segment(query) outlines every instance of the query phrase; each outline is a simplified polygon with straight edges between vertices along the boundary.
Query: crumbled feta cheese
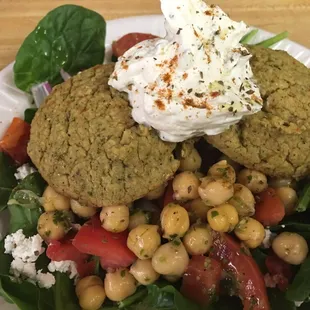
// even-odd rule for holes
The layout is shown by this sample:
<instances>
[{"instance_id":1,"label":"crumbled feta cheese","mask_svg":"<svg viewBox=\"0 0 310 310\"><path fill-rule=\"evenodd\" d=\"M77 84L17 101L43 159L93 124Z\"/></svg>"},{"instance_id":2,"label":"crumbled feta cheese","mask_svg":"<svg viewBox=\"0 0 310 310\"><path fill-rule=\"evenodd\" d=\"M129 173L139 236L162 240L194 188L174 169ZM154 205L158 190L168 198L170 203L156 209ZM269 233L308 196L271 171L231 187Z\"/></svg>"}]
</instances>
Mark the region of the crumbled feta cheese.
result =
<instances>
[{"instance_id":1,"label":"crumbled feta cheese","mask_svg":"<svg viewBox=\"0 0 310 310\"><path fill-rule=\"evenodd\" d=\"M17 169L17 173L14 174L15 178L18 180L22 180L32 173L36 172L36 169L32 167L31 167L28 163L21 166Z\"/></svg>"},{"instance_id":2,"label":"crumbled feta cheese","mask_svg":"<svg viewBox=\"0 0 310 310\"><path fill-rule=\"evenodd\" d=\"M11 274L15 277L18 278L27 278L33 280L35 280L36 276L35 262L26 262L28 263L23 262L20 258L16 258L11 262L10 273Z\"/></svg>"},{"instance_id":3,"label":"crumbled feta cheese","mask_svg":"<svg viewBox=\"0 0 310 310\"><path fill-rule=\"evenodd\" d=\"M265 237L262 244L264 248L270 248L271 246L271 244L273 240L276 235L276 234L271 232L269 229L265 229Z\"/></svg>"},{"instance_id":4,"label":"crumbled feta cheese","mask_svg":"<svg viewBox=\"0 0 310 310\"><path fill-rule=\"evenodd\" d=\"M63 273L67 273L70 279L72 279L78 276L77 268L76 267L76 263L72 261L68 260L64 261L58 261L60 262L52 261L48 266L48 270L51 272L55 272L57 271Z\"/></svg>"},{"instance_id":5,"label":"crumbled feta cheese","mask_svg":"<svg viewBox=\"0 0 310 310\"><path fill-rule=\"evenodd\" d=\"M296 307L300 307L303 303L303 301L296 301L294 302Z\"/></svg>"},{"instance_id":6,"label":"crumbled feta cheese","mask_svg":"<svg viewBox=\"0 0 310 310\"><path fill-rule=\"evenodd\" d=\"M22 228L16 232L9 235L5 238L5 253L12 255L14 259L20 259L24 262L35 262L39 256L43 253L45 249L42 245L43 240L39 234L33 236L28 238L24 236Z\"/></svg>"},{"instance_id":7,"label":"crumbled feta cheese","mask_svg":"<svg viewBox=\"0 0 310 310\"><path fill-rule=\"evenodd\" d=\"M285 225L281 225L282 229L283 228L287 227Z\"/></svg>"},{"instance_id":8,"label":"crumbled feta cheese","mask_svg":"<svg viewBox=\"0 0 310 310\"><path fill-rule=\"evenodd\" d=\"M49 289L47 288L51 288L56 282L56 280L53 274L49 273L42 273L42 270L39 270L36 276L36 280L38 283L39 287Z\"/></svg>"}]
</instances>

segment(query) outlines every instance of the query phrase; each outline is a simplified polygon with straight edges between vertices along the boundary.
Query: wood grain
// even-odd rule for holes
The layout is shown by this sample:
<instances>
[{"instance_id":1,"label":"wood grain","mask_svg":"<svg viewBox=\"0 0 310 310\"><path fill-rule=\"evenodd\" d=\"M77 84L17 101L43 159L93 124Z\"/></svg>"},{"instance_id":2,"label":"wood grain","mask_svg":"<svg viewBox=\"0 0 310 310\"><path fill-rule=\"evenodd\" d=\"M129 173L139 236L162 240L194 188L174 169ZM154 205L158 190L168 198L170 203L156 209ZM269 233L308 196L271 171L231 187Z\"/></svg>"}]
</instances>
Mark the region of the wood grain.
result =
<instances>
[{"instance_id":1,"label":"wood grain","mask_svg":"<svg viewBox=\"0 0 310 310\"><path fill-rule=\"evenodd\" d=\"M160 14L160 5L159 0L80 0L73 1L53 0L0 0L0 69L14 60L17 51L27 34L31 32L41 18L50 10L60 5L68 3L72 3L84 6L97 11L101 14L108 20L122 17L138 15L156 14ZM310 28L310 0L215 0L214 2L219 5L230 14L233 19L238 20L243 20L248 24L259 27L274 32L289 31L291 39L310 48L310 37L307 32Z\"/></svg>"}]
</instances>

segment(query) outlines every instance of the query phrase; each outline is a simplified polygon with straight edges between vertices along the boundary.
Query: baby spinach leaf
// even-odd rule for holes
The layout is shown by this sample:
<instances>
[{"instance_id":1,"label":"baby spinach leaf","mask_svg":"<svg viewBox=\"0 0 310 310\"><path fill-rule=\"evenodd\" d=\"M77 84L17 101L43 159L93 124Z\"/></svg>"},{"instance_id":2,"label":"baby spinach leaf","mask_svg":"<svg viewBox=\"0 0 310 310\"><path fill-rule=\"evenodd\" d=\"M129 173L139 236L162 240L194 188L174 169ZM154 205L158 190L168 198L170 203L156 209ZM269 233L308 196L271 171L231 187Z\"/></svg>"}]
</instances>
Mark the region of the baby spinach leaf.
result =
<instances>
[{"instance_id":1,"label":"baby spinach leaf","mask_svg":"<svg viewBox=\"0 0 310 310\"><path fill-rule=\"evenodd\" d=\"M161 310L189 310L187 309L195 310L204 309L184 297L181 294L174 286L170 285L164 286L165 287L160 287L154 284L147 286L147 295L141 301L130 306L122 307L127 310ZM141 298L145 295L140 291L136 294L141 294ZM131 297L135 298L134 296Z\"/></svg>"},{"instance_id":2,"label":"baby spinach leaf","mask_svg":"<svg viewBox=\"0 0 310 310\"><path fill-rule=\"evenodd\" d=\"M24 113L24 119L27 123L31 124L32 121L38 109L36 108L28 108L30 109L26 109Z\"/></svg>"},{"instance_id":3,"label":"baby spinach leaf","mask_svg":"<svg viewBox=\"0 0 310 310\"><path fill-rule=\"evenodd\" d=\"M293 283L291 284L286 292L286 297L288 300L295 301L305 301L310 295L310 257L308 257L301 266L293 281Z\"/></svg>"},{"instance_id":4,"label":"baby spinach leaf","mask_svg":"<svg viewBox=\"0 0 310 310\"><path fill-rule=\"evenodd\" d=\"M266 257L267 259L267 254L261 249L259 248L257 248L251 251L252 256L259 267L263 275L264 274L267 272L267 268L265 263Z\"/></svg>"},{"instance_id":5,"label":"baby spinach leaf","mask_svg":"<svg viewBox=\"0 0 310 310\"><path fill-rule=\"evenodd\" d=\"M61 68L73 76L80 71L94 66L103 63L105 50L105 46L106 24L104 19L100 14L80 6L72 5L63 5L51 11L40 21L35 29L28 36L23 43L17 54L14 70L15 85L23 91L30 91L31 87L42 82L47 81L54 86L62 81L60 73Z\"/></svg>"},{"instance_id":6,"label":"baby spinach leaf","mask_svg":"<svg viewBox=\"0 0 310 310\"><path fill-rule=\"evenodd\" d=\"M10 203L8 207L10 214L10 233L15 232L21 228L26 236L30 236L36 233L37 229L37 225L38 219L42 212L39 201L36 197L41 197L46 186L46 183L38 172L28 175L13 191L10 197ZM22 201L20 196L23 190L28 195L24 195ZM32 193L31 195L28 193Z\"/></svg>"},{"instance_id":7,"label":"baby spinach leaf","mask_svg":"<svg viewBox=\"0 0 310 310\"><path fill-rule=\"evenodd\" d=\"M307 210L310 206L310 185L309 183L305 185L299 197L298 203L296 209L297 212L303 212Z\"/></svg>"},{"instance_id":8,"label":"baby spinach leaf","mask_svg":"<svg viewBox=\"0 0 310 310\"><path fill-rule=\"evenodd\" d=\"M17 184L17 181L14 175L16 171L15 167L12 164L9 157L4 153L0 151L0 212L7 208L7 202L13 189Z\"/></svg>"},{"instance_id":9,"label":"baby spinach leaf","mask_svg":"<svg viewBox=\"0 0 310 310\"><path fill-rule=\"evenodd\" d=\"M268 289L268 296L271 307L272 310L296 310L296 306L295 306L294 302L286 299L285 293L284 293L277 289Z\"/></svg>"},{"instance_id":10,"label":"baby spinach leaf","mask_svg":"<svg viewBox=\"0 0 310 310\"><path fill-rule=\"evenodd\" d=\"M74 287L73 282L66 274L57 272L55 275L56 280L56 284L53 286L54 304L54 310L64 310L62 309L71 310L79 310L81 309L78 302L77 296L76 296Z\"/></svg>"}]
</instances>

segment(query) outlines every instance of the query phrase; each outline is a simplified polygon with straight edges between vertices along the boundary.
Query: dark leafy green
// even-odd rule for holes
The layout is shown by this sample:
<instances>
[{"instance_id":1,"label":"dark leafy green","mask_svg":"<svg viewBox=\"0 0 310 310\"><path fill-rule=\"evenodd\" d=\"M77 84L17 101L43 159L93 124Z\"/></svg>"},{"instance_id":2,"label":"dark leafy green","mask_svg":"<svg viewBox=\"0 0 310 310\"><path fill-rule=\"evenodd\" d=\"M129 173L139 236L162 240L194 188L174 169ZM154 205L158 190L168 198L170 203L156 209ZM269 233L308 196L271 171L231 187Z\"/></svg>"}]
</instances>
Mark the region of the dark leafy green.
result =
<instances>
[{"instance_id":1,"label":"dark leafy green","mask_svg":"<svg viewBox=\"0 0 310 310\"><path fill-rule=\"evenodd\" d=\"M301 266L293 281L293 282L289 287L286 293L286 296L288 300L295 301L303 301L307 300L310 296L310 257L308 257Z\"/></svg>"},{"instance_id":2,"label":"dark leafy green","mask_svg":"<svg viewBox=\"0 0 310 310\"><path fill-rule=\"evenodd\" d=\"M16 173L16 169L12 164L9 157L4 153L0 151L0 212L6 208L7 206L7 202L10 196L13 189L17 184L16 178L15 178L14 174Z\"/></svg>"},{"instance_id":3,"label":"dark leafy green","mask_svg":"<svg viewBox=\"0 0 310 310\"><path fill-rule=\"evenodd\" d=\"M309 208L310 204L310 183L308 183L303 189L300 195L299 196L299 200L296 209L297 212L303 212L307 210Z\"/></svg>"},{"instance_id":4,"label":"dark leafy green","mask_svg":"<svg viewBox=\"0 0 310 310\"><path fill-rule=\"evenodd\" d=\"M136 293L146 297L141 300L141 301L130 306L123 307L123 309L129 310L159 310L163 309L168 310L198 310L203 308L195 304L184 297L180 293L174 286L170 285L164 286L165 287L160 287L156 285L148 285L147 288L147 296L140 292ZM134 298L135 295L131 297Z\"/></svg>"},{"instance_id":5,"label":"dark leafy green","mask_svg":"<svg viewBox=\"0 0 310 310\"><path fill-rule=\"evenodd\" d=\"M48 13L38 24L34 31L28 35L18 52L14 68L14 75L16 86L25 91L30 91L31 87L42 82L47 81L54 86L62 81L60 70L63 69L71 75L75 74L81 70L89 68L102 63L104 59L105 49L106 24L104 19L100 14L80 6L72 5L65 5L57 8Z\"/></svg>"},{"instance_id":6,"label":"dark leafy green","mask_svg":"<svg viewBox=\"0 0 310 310\"><path fill-rule=\"evenodd\" d=\"M27 123L31 124L32 121L38 109L36 108L28 108L30 109L26 109L24 113L24 119Z\"/></svg>"},{"instance_id":7,"label":"dark leafy green","mask_svg":"<svg viewBox=\"0 0 310 310\"><path fill-rule=\"evenodd\" d=\"M268 295L271 307L272 310L295 310L296 308L295 303L292 301L286 299L285 293L284 293L277 289L268 289Z\"/></svg>"},{"instance_id":8,"label":"dark leafy green","mask_svg":"<svg viewBox=\"0 0 310 310\"><path fill-rule=\"evenodd\" d=\"M266 257L267 259L267 254L261 249L259 248L257 248L251 251L252 256L256 262L260 269L263 275L264 274L267 272L267 268L265 263Z\"/></svg>"},{"instance_id":9,"label":"dark leafy green","mask_svg":"<svg viewBox=\"0 0 310 310\"><path fill-rule=\"evenodd\" d=\"M23 231L26 236L30 236L36 233L37 229L37 225L38 219L42 212L38 198L41 197L46 186L45 182L38 172L28 175L13 191L10 197L9 204L8 208L10 213L10 233L15 232L20 229L23 229Z\"/></svg>"}]
</instances>

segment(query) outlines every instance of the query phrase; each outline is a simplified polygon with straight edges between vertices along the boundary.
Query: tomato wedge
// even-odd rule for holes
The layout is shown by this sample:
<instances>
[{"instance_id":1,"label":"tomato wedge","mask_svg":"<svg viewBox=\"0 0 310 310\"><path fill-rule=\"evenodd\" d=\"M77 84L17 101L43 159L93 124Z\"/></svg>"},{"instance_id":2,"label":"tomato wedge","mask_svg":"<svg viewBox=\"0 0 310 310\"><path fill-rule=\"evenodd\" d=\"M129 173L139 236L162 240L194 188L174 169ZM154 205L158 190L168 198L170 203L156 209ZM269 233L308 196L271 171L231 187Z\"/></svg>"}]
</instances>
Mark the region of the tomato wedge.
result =
<instances>
[{"instance_id":1,"label":"tomato wedge","mask_svg":"<svg viewBox=\"0 0 310 310\"><path fill-rule=\"evenodd\" d=\"M30 137L30 125L22 119L14 117L11 124L5 133L0 143L0 149L9 155L17 164L22 165L28 161L27 147Z\"/></svg>"},{"instance_id":2,"label":"tomato wedge","mask_svg":"<svg viewBox=\"0 0 310 310\"><path fill-rule=\"evenodd\" d=\"M67 239L60 241L55 240L49 243L46 253L47 257L54 261L61 261L70 260L76 263L77 270L80 276L83 277L94 274L95 266L95 261L88 261L90 255L82 253L78 250L72 245L72 239Z\"/></svg>"},{"instance_id":3,"label":"tomato wedge","mask_svg":"<svg viewBox=\"0 0 310 310\"><path fill-rule=\"evenodd\" d=\"M203 256L193 256L191 259L186 272L183 277L181 289L181 293L186 297L191 300L192 300L201 305L206 305L210 303L213 299L219 292L219 287L221 278L222 270L220 263L214 259Z\"/></svg>"},{"instance_id":4,"label":"tomato wedge","mask_svg":"<svg viewBox=\"0 0 310 310\"><path fill-rule=\"evenodd\" d=\"M97 215L85 224L82 227L78 232L73 240L73 244L80 252L93 255L100 257L101 266L105 269L112 268L127 267L133 263L137 258L127 247L127 242L128 232L116 233L108 232L103 228Z\"/></svg>"},{"instance_id":5,"label":"tomato wedge","mask_svg":"<svg viewBox=\"0 0 310 310\"><path fill-rule=\"evenodd\" d=\"M285 214L285 208L283 203L280 198L276 193L276 191L272 188L268 188L257 196L257 202L255 208L255 213L254 217L265 226L271 226L276 225L284 218Z\"/></svg>"},{"instance_id":6,"label":"tomato wedge","mask_svg":"<svg viewBox=\"0 0 310 310\"><path fill-rule=\"evenodd\" d=\"M118 40L114 42L112 46L113 54L114 56L118 57L122 56L125 52L135 45L143 41L151 39L158 38L158 37L151 34L141 33L130 33L125 35Z\"/></svg>"},{"instance_id":7,"label":"tomato wedge","mask_svg":"<svg viewBox=\"0 0 310 310\"><path fill-rule=\"evenodd\" d=\"M221 234L213 231L213 249L210 254L210 256L220 262L223 268L228 274L232 274L235 278L236 282L239 284L237 288L240 297L243 303L244 310L270 310L270 307L263 277L256 263L252 257L248 255L241 249L241 245L230 236L226 234Z\"/></svg>"}]
</instances>

